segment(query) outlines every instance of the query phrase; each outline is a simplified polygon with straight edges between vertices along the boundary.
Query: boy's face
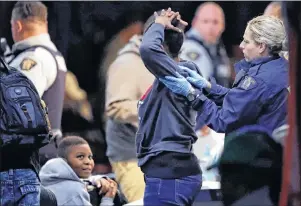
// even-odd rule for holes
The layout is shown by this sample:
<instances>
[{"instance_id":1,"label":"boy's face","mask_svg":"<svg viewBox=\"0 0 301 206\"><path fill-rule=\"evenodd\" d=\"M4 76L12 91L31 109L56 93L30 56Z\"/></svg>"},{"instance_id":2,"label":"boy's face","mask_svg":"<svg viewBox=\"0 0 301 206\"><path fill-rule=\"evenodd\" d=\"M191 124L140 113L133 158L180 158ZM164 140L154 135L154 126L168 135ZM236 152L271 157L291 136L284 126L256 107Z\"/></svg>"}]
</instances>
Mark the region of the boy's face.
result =
<instances>
[{"instance_id":1,"label":"boy's face","mask_svg":"<svg viewBox=\"0 0 301 206\"><path fill-rule=\"evenodd\" d=\"M91 150L88 144L84 144L80 145L72 146L72 147L68 149L70 150L68 155L67 156L67 161L79 178L87 178L92 175L91 174L94 167L94 162Z\"/></svg>"}]
</instances>

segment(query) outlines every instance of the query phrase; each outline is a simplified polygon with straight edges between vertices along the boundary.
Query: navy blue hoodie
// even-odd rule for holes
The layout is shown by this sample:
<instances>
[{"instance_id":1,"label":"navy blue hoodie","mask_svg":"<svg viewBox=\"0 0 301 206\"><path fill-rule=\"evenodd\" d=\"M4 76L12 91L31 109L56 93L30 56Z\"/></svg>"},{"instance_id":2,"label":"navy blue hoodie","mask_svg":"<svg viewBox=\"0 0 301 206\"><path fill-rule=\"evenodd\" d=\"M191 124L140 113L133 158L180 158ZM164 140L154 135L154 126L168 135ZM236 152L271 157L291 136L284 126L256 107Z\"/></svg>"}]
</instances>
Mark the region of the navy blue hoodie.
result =
<instances>
[{"instance_id":1,"label":"navy blue hoodie","mask_svg":"<svg viewBox=\"0 0 301 206\"><path fill-rule=\"evenodd\" d=\"M138 160L138 164L146 175L162 178L178 178L184 176L195 175L201 173L197 159L191 151L192 145L197 139L194 128L196 123L196 116L197 112L193 110L186 98L173 93L162 83L157 79L167 76L176 76L176 72L186 76L178 65L186 66L193 70L198 71L197 66L191 62L177 62L167 55L163 49L164 33L164 26L160 24L154 23L144 35L140 49L141 57L146 67L156 78L153 84L139 102L139 127L136 136L136 144Z\"/></svg>"}]
</instances>

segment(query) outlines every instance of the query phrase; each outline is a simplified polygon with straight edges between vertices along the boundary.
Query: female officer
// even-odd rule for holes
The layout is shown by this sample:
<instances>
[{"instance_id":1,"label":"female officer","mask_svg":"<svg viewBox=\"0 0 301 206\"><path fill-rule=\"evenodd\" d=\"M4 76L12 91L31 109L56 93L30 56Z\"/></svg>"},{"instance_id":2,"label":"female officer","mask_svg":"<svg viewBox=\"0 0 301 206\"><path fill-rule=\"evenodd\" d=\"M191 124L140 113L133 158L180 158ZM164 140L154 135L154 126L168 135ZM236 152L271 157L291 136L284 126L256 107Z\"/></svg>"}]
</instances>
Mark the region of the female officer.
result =
<instances>
[{"instance_id":1,"label":"female officer","mask_svg":"<svg viewBox=\"0 0 301 206\"><path fill-rule=\"evenodd\" d=\"M167 76L160 79L169 89L175 93L186 96L189 101L193 109L200 112L199 120L201 120L215 131L228 133L241 127L246 125L257 124L264 126L271 131L286 123L287 110L288 82L288 61L278 55L282 48L282 44L286 38L285 29L283 23L280 19L268 16L259 16L248 22L244 35L243 40L240 45L245 58L235 65L235 70L237 74L233 85L231 89L225 88L214 83L210 83L195 72L185 68L182 69L190 75L187 79L182 76L175 77ZM191 89L188 95L184 95L185 90L193 85L195 89Z\"/></svg>"}]
</instances>

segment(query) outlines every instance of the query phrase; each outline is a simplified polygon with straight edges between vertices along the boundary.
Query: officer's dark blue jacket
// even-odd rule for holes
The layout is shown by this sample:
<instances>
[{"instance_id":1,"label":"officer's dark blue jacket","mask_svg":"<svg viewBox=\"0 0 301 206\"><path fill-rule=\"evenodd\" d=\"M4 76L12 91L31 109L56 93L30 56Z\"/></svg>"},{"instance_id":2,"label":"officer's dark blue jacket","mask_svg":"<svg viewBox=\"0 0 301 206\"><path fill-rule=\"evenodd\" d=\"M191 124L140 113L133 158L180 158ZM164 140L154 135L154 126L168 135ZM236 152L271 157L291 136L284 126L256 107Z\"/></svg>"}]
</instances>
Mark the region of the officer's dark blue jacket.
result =
<instances>
[{"instance_id":1,"label":"officer's dark blue jacket","mask_svg":"<svg viewBox=\"0 0 301 206\"><path fill-rule=\"evenodd\" d=\"M166 151L184 153L191 153L192 144L197 140L197 137L194 130L197 112L192 109L188 104L189 103L185 98L173 93L162 83L158 79L167 76L176 76L176 71L183 75L183 73L178 65L186 66L196 71L198 70L196 65L191 62L176 62L167 55L163 49L162 44L164 40L164 27L160 24L154 23L144 35L140 49L141 57L146 67L156 78L152 86L139 102L139 109L138 113L139 119L139 125L136 137L136 146L139 166L143 166L151 157L157 156L161 153Z\"/></svg>"},{"instance_id":2,"label":"officer's dark blue jacket","mask_svg":"<svg viewBox=\"0 0 301 206\"><path fill-rule=\"evenodd\" d=\"M287 99L289 91L288 72L288 63L286 59L278 56L273 56L271 57L262 57L249 62L242 60L235 65L235 70L237 74L232 88L229 89L213 83L210 93L207 97L200 95L193 103L193 108L200 112L198 118L197 122L203 122L215 131L229 133L243 126L256 124L265 127L271 131L286 123L287 111Z\"/></svg>"}]
</instances>

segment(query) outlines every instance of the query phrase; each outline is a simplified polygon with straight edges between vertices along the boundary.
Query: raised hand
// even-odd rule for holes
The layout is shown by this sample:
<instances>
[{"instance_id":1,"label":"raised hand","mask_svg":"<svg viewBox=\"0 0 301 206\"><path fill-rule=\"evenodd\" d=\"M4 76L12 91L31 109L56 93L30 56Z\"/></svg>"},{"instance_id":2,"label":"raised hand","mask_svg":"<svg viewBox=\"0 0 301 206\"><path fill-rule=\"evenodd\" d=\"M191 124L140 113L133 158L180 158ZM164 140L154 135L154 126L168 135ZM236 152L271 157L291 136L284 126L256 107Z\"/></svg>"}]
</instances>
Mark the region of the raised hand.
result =
<instances>
[{"instance_id":1,"label":"raised hand","mask_svg":"<svg viewBox=\"0 0 301 206\"><path fill-rule=\"evenodd\" d=\"M155 22L163 25L166 29L170 29L179 32L183 32L183 29L181 29L182 28L186 28L184 27L188 25L188 23L182 20L180 15L179 12L175 12L170 9L172 8L169 8L166 10L163 9L160 13L160 15L156 12L154 13L155 17L156 17ZM178 25L182 25L181 26L181 28L178 27L173 25L172 26L172 22L175 18L176 19L179 21Z\"/></svg>"},{"instance_id":2,"label":"raised hand","mask_svg":"<svg viewBox=\"0 0 301 206\"><path fill-rule=\"evenodd\" d=\"M176 17L178 21L177 28L178 28L184 32L185 28L188 24L187 22L181 19L181 15L179 13L177 17Z\"/></svg>"}]
</instances>

